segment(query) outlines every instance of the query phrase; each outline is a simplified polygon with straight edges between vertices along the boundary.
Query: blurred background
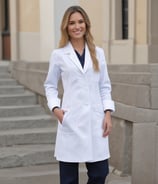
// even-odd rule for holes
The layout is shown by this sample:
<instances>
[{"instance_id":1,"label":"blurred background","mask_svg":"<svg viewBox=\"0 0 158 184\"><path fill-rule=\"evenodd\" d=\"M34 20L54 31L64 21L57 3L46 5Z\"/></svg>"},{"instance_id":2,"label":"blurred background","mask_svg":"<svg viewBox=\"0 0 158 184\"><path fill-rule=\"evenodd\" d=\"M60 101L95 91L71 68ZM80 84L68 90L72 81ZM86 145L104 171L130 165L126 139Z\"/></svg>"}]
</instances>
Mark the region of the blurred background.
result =
<instances>
[{"instance_id":1,"label":"blurred background","mask_svg":"<svg viewBox=\"0 0 158 184\"><path fill-rule=\"evenodd\" d=\"M0 63L9 63L9 69L12 76L19 83L36 94L39 103L48 113L43 86L48 67L50 55L53 49L58 47L58 42L60 38L60 27L61 19L66 8L72 5L79 5L83 7L89 15L92 26L92 31L96 45L104 48L109 71L110 78L112 83L112 95L116 105L116 112L113 113L113 130L110 136L110 143L111 155L110 164L113 168L113 172L118 173L122 176L131 176L131 180L132 184L158 184L158 89L158 0L62 0L0 0ZM59 87L62 93L61 83Z\"/></svg>"}]
</instances>

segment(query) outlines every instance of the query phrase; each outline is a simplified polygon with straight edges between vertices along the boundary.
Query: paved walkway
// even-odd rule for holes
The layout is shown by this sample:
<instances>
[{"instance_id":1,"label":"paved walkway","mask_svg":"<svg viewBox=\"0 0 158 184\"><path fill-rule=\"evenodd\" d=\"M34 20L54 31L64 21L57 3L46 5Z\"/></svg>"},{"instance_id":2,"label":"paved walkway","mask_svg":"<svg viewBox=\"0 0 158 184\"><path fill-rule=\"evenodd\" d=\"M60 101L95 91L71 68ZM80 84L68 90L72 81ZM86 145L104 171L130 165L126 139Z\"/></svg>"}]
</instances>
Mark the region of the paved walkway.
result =
<instances>
[{"instance_id":1,"label":"paved walkway","mask_svg":"<svg viewBox=\"0 0 158 184\"><path fill-rule=\"evenodd\" d=\"M131 184L131 177L129 176L124 177L118 176L114 174L110 174L106 184Z\"/></svg>"},{"instance_id":2,"label":"paved walkway","mask_svg":"<svg viewBox=\"0 0 158 184\"><path fill-rule=\"evenodd\" d=\"M118 171L114 170L114 168L112 167L110 167L110 173L107 180L106 184L131 184L131 176L121 176L121 173Z\"/></svg>"}]
</instances>

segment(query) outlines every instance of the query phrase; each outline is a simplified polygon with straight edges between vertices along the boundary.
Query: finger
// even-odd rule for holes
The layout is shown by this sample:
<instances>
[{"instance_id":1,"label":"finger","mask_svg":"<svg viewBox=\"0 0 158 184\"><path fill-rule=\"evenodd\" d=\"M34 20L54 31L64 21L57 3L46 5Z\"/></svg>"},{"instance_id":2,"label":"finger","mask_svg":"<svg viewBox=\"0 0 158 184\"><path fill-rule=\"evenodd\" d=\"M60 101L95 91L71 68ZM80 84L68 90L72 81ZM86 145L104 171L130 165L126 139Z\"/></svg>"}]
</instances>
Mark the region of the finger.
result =
<instances>
[{"instance_id":1,"label":"finger","mask_svg":"<svg viewBox=\"0 0 158 184\"><path fill-rule=\"evenodd\" d=\"M103 132L103 137L105 137L109 135L110 131L108 130L107 130Z\"/></svg>"},{"instance_id":2,"label":"finger","mask_svg":"<svg viewBox=\"0 0 158 184\"><path fill-rule=\"evenodd\" d=\"M64 115L67 111L68 110L61 109L61 113L62 112L60 116L60 122L62 125L63 121Z\"/></svg>"},{"instance_id":3,"label":"finger","mask_svg":"<svg viewBox=\"0 0 158 184\"><path fill-rule=\"evenodd\" d=\"M105 130L107 125L106 122L106 120L104 118L102 125L103 130Z\"/></svg>"},{"instance_id":4,"label":"finger","mask_svg":"<svg viewBox=\"0 0 158 184\"><path fill-rule=\"evenodd\" d=\"M62 109L63 114L65 114L67 111L68 110Z\"/></svg>"},{"instance_id":5,"label":"finger","mask_svg":"<svg viewBox=\"0 0 158 184\"><path fill-rule=\"evenodd\" d=\"M104 130L103 135L105 138L108 134L109 136L110 131L111 133L111 129L112 127L111 126L106 124L106 126Z\"/></svg>"}]
</instances>

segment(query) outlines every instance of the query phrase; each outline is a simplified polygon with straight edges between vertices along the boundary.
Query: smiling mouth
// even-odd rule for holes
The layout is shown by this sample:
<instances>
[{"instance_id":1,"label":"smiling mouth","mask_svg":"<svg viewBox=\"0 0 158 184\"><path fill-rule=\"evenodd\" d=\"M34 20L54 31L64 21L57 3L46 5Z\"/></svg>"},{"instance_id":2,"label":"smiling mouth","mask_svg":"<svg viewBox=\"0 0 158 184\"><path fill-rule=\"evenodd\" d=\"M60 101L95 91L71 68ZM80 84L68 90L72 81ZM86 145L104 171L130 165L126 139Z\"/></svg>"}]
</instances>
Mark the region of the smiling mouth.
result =
<instances>
[{"instance_id":1,"label":"smiling mouth","mask_svg":"<svg viewBox=\"0 0 158 184\"><path fill-rule=\"evenodd\" d=\"M73 32L76 34L80 34L82 32Z\"/></svg>"},{"instance_id":2,"label":"smiling mouth","mask_svg":"<svg viewBox=\"0 0 158 184\"><path fill-rule=\"evenodd\" d=\"M79 34L83 32L81 31L75 31L72 33L77 34Z\"/></svg>"}]
</instances>

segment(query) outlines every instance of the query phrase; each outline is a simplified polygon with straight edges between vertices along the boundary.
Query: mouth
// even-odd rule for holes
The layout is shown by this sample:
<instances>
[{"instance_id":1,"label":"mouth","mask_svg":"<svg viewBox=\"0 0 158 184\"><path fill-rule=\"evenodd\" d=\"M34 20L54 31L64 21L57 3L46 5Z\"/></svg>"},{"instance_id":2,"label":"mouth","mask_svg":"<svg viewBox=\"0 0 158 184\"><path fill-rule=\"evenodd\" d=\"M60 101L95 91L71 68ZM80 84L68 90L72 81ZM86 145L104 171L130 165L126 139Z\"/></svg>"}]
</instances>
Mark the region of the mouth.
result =
<instances>
[{"instance_id":1,"label":"mouth","mask_svg":"<svg viewBox=\"0 0 158 184\"><path fill-rule=\"evenodd\" d=\"M74 31L73 33L77 35L82 33L84 31L81 30L79 31Z\"/></svg>"}]
</instances>

